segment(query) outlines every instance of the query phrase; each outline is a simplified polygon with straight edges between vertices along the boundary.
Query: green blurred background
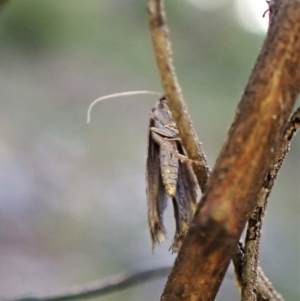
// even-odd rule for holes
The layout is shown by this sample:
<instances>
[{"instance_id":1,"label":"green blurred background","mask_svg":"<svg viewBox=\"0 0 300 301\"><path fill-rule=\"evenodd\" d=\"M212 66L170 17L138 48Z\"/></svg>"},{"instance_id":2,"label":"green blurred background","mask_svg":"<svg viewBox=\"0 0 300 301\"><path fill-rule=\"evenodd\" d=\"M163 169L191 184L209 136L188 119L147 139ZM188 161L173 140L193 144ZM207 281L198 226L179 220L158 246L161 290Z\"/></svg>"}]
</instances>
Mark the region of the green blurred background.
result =
<instances>
[{"instance_id":1,"label":"green blurred background","mask_svg":"<svg viewBox=\"0 0 300 301\"><path fill-rule=\"evenodd\" d=\"M92 100L100 96L116 92L145 89L162 91L147 28L145 1L131 0L84 0L11 0L0 12L0 256L0 300L38 293L51 292L57 289L98 279L144 263L154 266L172 264L175 257L168 252L174 229L171 206L167 211L166 222L170 239L152 253L147 224L144 171L149 112L157 100L152 96L139 96L110 100L97 105L93 110L91 123L86 125L86 110ZM177 72L189 110L211 167L214 163L265 35L246 30L237 14L236 1L226 1L214 9L204 10L188 1L168 0L166 4ZM260 263L270 279L287 300L299 300L300 267L299 224L299 163L300 141L298 136L294 141L271 196L263 233ZM158 300L166 279L159 279L100 299L102 300ZM239 300L231 266L217 300Z\"/></svg>"}]
</instances>

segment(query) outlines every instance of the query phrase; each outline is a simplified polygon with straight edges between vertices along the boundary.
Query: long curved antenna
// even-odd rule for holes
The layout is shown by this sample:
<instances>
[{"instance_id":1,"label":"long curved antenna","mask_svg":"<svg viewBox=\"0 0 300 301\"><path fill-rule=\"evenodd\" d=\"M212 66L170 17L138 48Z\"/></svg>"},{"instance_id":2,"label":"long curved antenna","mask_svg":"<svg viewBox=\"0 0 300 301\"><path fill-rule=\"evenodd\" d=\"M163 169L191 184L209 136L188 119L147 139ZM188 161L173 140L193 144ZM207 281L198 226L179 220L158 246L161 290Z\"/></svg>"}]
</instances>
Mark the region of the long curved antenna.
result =
<instances>
[{"instance_id":1,"label":"long curved antenna","mask_svg":"<svg viewBox=\"0 0 300 301\"><path fill-rule=\"evenodd\" d=\"M125 96L129 96L147 94L156 95L160 96L163 94L155 91L140 90L142 91L132 91L116 93L103 96L94 100L89 106L87 112L87 123L89 123L91 119L91 111L95 104L103 100Z\"/></svg>"}]
</instances>

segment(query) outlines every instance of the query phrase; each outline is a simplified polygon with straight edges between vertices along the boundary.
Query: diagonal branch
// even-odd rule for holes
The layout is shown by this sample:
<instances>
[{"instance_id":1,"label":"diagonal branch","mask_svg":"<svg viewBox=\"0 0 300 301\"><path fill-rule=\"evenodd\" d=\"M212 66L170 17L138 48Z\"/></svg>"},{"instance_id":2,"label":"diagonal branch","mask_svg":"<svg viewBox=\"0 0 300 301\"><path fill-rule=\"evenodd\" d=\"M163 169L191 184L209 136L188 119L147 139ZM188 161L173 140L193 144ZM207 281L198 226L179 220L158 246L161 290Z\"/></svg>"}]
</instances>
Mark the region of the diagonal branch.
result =
<instances>
[{"instance_id":1,"label":"diagonal branch","mask_svg":"<svg viewBox=\"0 0 300 301\"><path fill-rule=\"evenodd\" d=\"M217 161L205 194L201 201L202 209L197 211L193 222L181 249L161 299L168 300L212 300L216 294L227 267L236 243L245 225L247 218L254 208L255 200L271 162L274 151L277 147L285 124L294 104L299 88L300 70L300 60L298 55L300 48L299 35L300 11L299 2L295 0L282 1L282 8L275 20L271 25L266 39L239 106L234 122L229 131L228 138ZM169 100L169 106L180 133L183 144L188 151L190 145L188 139L183 135L190 129L187 125L184 129L183 116L187 117L184 107L177 104L183 102L177 82L174 78L170 57L171 53L161 4L158 0L148 0L149 23L156 56L165 92ZM194 155L193 160L198 160Z\"/></svg>"},{"instance_id":2,"label":"diagonal branch","mask_svg":"<svg viewBox=\"0 0 300 301\"><path fill-rule=\"evenodd\" d=\"M276 157L265 180L265 182L257 198L256 206L249 219L248 220L248 224L245 242L245 258L243 266L243 274L241 278L242 296L242 301L256 300L254 292L257 284L259 289L260 281L259 277L264 274L258 264L260 242L261 230L267 204L267 200L274 183L275 178L289 149L290 142L297 129L297 117L299 120L299 108L293 116L287 126L282 139L281 145L277 152ZM268 0L269 8L269 18L270 16L269 24L276 22L277 16L283 2L279 0ZM270 300L283 300L279 294L273 290L270 290L272 297L265 299ZM270 284L267 278L265 283Z\"/></svg>"}]
</instances>

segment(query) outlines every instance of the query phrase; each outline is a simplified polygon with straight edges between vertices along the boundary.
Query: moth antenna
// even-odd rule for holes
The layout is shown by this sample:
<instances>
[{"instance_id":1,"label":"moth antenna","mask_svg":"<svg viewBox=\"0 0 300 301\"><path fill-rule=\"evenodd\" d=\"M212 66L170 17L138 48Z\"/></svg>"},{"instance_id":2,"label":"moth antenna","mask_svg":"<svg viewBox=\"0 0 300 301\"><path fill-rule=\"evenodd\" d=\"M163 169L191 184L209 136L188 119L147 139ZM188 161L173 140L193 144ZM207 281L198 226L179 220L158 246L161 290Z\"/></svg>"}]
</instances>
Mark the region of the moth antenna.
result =
<instances>
[{"instance_id":1,"label":"moth antenna","mask_svg":"<svg viewBox=\"0 0 300 301\"><path fill-rule=\"evenodd\" d=\"M95 104L99 102L107 99L120 97L127 96L140 95L145 94L156 95L160 96L163 94L155 91L140 90L142 91L132 91L116 93L103 96L96 99L89 105L87 112L87 123L90 123L91 117L91 111Z\"/></svg>"}]
</instances>

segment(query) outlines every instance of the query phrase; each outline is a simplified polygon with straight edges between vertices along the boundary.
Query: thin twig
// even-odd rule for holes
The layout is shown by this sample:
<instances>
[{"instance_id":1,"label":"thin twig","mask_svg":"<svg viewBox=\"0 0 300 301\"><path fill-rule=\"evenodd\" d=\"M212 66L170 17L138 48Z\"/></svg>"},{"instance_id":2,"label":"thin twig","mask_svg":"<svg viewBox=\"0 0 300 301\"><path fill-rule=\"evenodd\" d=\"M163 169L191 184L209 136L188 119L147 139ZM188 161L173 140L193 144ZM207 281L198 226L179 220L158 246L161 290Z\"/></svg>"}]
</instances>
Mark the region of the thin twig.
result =
<instances>
[{"instance_id":1,"label":"thin twig","mask_svg":"<svg viewBox=\"0 0 300 301\"><path fill-rule=\"evenodd\" d=\"M9 301L60 301L75 300L99 297L110 293L126 289L150 280L158 278L167 276L169 274L171 267L167 266L166 267L152 268L150 269L143 266L136 269L128 270L112 276L110 276L101 280L86 284L80 285L47 295L41 296L30 296L12 300Z\"/></svg>"},{"instance_id":2,"label":"thin twig","mask_svg":"<svg viewBox=\"0 0 300 301\"><path fill-rule=\"evenodd\" d=\"M257 198L256 206L248 221L248 226L245 243L245 254L243 267L242 288L248 287L248 291L245 296L249 295L249 283L253 283L253 278L255 278L255 265L258 259L259 253L260 237L261 229L267 205L267 201L275 180L285 158L289 150L291 141L295 135L300 126L300 106L292 116L286 127L279 147L277 151L276 156L272 164ZM266 287L272 289L269 289L270 294L267 300L271 300L282 301L283 299L272 287L267 278L265 280L259 279L264 275L260 267L257 268L258 283L263 282L267 283ZM255 286L252 289L254 293Z\"/></svg>"},{"instance_id":3,"label":"thin twig","mask_svg":"<svg viewBox=\"0 0 300 301\"><path fill-rule=\"evenodd\" d=\"M281 143L276 155L276 157L272 166L272 167L269 172L265 181L263 189L265 189L266 195L264 198L268 198L269 195L274 184L274 182L285 158L290 148L290 145L293 138L299 129L300 127L300 107L298 107L296 111L293 114L285 129ZM265 199L261 199L261 203L263 203Z\"/></svg>"},{"instance_id":4,"label":"thin twig","mask_svg":"<svg viewBox=\"0 0 300 301\"><path fill-rule=\"evenodd\" d=\"M172 60L172 54L171 45L168 37L168 33L162 1L158 0L148 0L148 19L152 42L159 71L163 87L172 116L175 120L183 144L190 160L199 184L201 191L204 192L209 172L205 156L202 150L201 145L198 139L185 105L179 84L175 73L175 69Z\"/></svg>"},{"instance_id":5,"label":"thin twig","mask_svg":"<svg viewBox=\"0 0 300 301\"><path fill-rule=\"evenodd\" d=\"M273 287L271 283L265 275L260 267L258 267L257 272L258 272L257 291L257 301L283 301L282 297L278 293ZM236 249L232 258L234 264L235 274L235 275L239 284L243 282L243 267L245 259L245 250L244 250L241 242L240 241Z\"/></svg>"},{"instance_id":6,"label":"thin twig","mask_svg":"<svg viewBox=\"0 0 300 301\"><path fill-rule=\"evenodd\" d=\"M294 0L282 1L282 9L271 24L267 37L242 99L239 106L235 120L229 132L228 138L217 161L209 186L202 200L202 211L198 210L178 256L162 297L165 300L178 300L183 297L187 300L213 300L228 264L230 247L233 251L233 242L240 234L245 224L247 215L254 209L255 200L272 159L272 150L277 148L283 128L291 111L299 90L299 44L298 40L299 26L299 2ZM184 108L171 60L171 54L161 1L148 0L149 23L156 57L165 92L169 101L169 106L178 128L182 121L184 115ZM189 135L193 139L193 133L187 125L183 130L179 130L183 145L188 150L190 146L185 138ZM268 66L277 66L275 72ZM195 152L193 160L198 160ZM284 106L281 99L285 99ZM172 109L172 102L176 103Z\"/></svg>"}]
</instances>

